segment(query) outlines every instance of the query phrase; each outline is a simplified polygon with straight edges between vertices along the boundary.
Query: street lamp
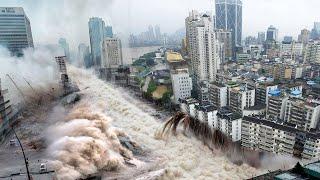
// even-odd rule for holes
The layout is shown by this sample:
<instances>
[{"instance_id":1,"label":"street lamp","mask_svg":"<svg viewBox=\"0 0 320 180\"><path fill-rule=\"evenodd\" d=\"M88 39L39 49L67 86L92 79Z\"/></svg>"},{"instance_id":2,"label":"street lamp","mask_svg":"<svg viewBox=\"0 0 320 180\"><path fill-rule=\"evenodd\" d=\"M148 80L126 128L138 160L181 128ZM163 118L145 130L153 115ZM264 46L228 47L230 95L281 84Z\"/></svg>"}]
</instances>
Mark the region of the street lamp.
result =
<instances>
[{"instance_id":1,"label":"street lamp","mask_svg":"<svg viewBox=\"0 0 320 180\"><path fill-rule=\"evenodd\" d=\"M26 158L24 150L19 138L18 137L13 127L11 127L13 131L16 138L17 139L23 154L25 164L27 172L28 180L32 180L31 176L29 172L28 164L28 160Z\"/></svg>"}]
</instances>

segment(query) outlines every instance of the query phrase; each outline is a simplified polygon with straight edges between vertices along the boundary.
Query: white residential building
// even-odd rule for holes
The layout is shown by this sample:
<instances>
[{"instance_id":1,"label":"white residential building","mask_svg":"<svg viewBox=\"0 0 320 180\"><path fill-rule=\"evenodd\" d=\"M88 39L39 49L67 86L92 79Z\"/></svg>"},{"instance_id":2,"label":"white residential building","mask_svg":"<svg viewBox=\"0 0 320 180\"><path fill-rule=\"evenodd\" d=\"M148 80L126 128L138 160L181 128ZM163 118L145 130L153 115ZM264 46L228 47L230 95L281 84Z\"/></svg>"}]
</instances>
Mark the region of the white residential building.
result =
<instances>
[{"instance_id":1,"label":"white residential building","mask_svg":"<svg viewBox=\"0 0 320 180\"><path fill-rule=\"evenodd\" d=\"M241 128L242 116L239 114L231 111L225 108L221 108L217 113L217 121L213 124L214 126L213 127L220 130L234 141L240 141L241 139Z\"/></svg>"},{"instance_id":2,"label":"white residential building","mask_svg":"<svg viewBox=\"0 0 320 180\"><path fill-rule=\"evenodd\" d=\"M204 90L209 88L202 85L210 85L208 83L216 80L217 69L219 66L219 57L216 50L217 45L212 19L209 15L205 14L200 14L196 11L192 11L186 19L186 29L187 43L191 60L192 73L194 86L200 101L203 102L208 100L208 92Z\"/></svg>"},{"instance_id":3,"label":"white residential building","mask_svg":"<svg viewBox=\"0 0 320 180\"><path fill-rule=\"evenodd\" d=\"M196 117L197 113L196 110L196 106L200 105L199 104L199 102L195 99L193 98L189 98L187 99L179 101L181 102L180 104L180 108L182 112L187 113L191 116L194 117Z\"/></svg>"},{"instance_id":4,"label":"white residential building","mask_svg":"<svg viewBox=\"0 0 320 180\"><path fill-rule=\"evenodd\" d=\"M174 99L174 101L177 105L179 102L179 100L183 100L191 97L192 83L192 78L189 77L189 75L188 68L184 68L182 67L174 70L171 70L170 74L171 74L172 87L173 91Z\"/></svg>"},{"instance_id":5,"label":"white residential building","mask_svg":"<svg viewBox=\"0 0 320 180\"><path fill-rule=\"evenodd\" d=\"M217 112L218 112L216 108L211 104L207 104L205 105L200 105L196 106L197 113L196 118L203 122L206 122L211 128L213 125L213 123L217 121Z\"/></svg>"},{"instance_id":6,"label":"white residential building","mask_svg":"<svg viewBox=\"0 0 320 180\"><path fill-rule=\"evenodd\" d=\"M116 38L105 38L103 42L103 46L102 50L103 52L103 61L102 66L105 68L116 68L123 64L122 52L122 48L120 39Z\"/></svg>"},{"instance_id":7,"label":"white residential building","mask_svg":"<svg viewBox=\"0 0 320 180\"><path fill-rule=\"evenodd\" d=\"M210 96L210 102L213 103L214 107L219 108L227 106L228 100L228 88L224 85L220 83L214 82L210 84L209 92Z\"/></svg>"}]
</instances>

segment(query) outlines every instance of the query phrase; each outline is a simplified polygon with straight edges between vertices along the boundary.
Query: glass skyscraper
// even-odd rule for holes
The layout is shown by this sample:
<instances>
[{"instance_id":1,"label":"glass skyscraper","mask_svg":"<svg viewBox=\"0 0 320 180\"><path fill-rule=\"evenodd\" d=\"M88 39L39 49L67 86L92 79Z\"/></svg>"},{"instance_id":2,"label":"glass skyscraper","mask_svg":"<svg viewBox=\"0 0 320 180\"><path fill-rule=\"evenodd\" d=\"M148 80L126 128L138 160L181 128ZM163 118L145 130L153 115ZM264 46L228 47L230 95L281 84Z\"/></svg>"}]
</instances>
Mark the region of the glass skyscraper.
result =
<instances>
[{"instance_id":1,"label":"glass skyscraper","mask_svg":"<svg viewBox=\"0 0 320 180\"><path fill-rule=\"evenodd\" d=\"M215 0L216 20L216 28L218 29L222 29L227 30L232 32L232 36L233 48L234 50L236 46L240 46L241 45L242 35L242 1L240 0Z\"/></svg>"},{"instance_id":2,"label":"glass skyscraper","mask_svg":"<svg viewBox=\"0 0 320 180\"><path fill-rule=\"evenodd\" d=\"M90 43L92 59L93 63L95 67L99 67L101 66L102 58L102 44L104 39L105 33L105 25L104 21L100 18L96 17L91 17L88 24L89 25L89 29Z\"/></svg>"},{"instance_id":3,"label":"glass skyscraper","mask_svg":"<svg viewBox=\"0 0 320 180\"><path fill-rule=\"evenodd\" d=\"M34 47L31 29L30 22L23 9L24 8L18 7L0 7L0 45L1 45L7 48L11 53L13 55L19 56L23 55L23 49L26 48L30 47Z\"/></svg>"}]
</instances>

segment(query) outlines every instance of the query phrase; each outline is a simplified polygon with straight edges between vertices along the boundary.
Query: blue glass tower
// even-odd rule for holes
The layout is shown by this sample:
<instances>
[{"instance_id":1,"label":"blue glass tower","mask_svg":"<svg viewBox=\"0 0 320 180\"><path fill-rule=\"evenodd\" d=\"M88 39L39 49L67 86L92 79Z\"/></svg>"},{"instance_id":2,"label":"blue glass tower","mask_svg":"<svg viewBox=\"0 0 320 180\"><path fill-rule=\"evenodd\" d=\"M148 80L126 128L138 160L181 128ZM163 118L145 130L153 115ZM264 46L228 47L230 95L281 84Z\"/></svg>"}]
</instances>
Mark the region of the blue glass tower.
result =
<instances>
[{"instance_id":1,"label":"blue glass tower","mask_svg":"<svg viewBox=\"0 0 320 180\"><path fill-rule=\"evenodd\" d=\"M240 46L241 45L242 35L242 1L240 0L215 0L216 16L216 28L218 29L222 29L227 30L232 32L232 40L233 48L234 50L236 46Z\"/></svg>"},{"instance_id":2,"label":"blue glass tower","mask_svg":"<svg viewBox=\"0 0 320 180\"><path fill-rule=\"evenodd\" d=\"M95 67L99 67L101 66L102 58L102 43L104 39L105 33L105 25L104 21L100 18L96 17L91 17L88 24L89 25L89 29L90 43L92 59L93 63Z\"/></svg>"}]
</instances>

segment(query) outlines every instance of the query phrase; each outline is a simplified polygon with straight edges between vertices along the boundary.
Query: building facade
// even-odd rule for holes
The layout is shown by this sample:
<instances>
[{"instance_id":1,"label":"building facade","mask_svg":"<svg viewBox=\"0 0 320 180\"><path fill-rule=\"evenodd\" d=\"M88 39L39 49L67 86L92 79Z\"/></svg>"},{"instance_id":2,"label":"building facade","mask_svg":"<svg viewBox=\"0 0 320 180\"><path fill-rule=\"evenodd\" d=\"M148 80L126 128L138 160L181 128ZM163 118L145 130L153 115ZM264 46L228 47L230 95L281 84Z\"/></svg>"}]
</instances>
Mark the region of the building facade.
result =
<instances>
[{"instance_id":1,"label":"building facade","mask_svg":"<svg viewBox=\"0 0 320 180\"><path fill-rule=\"evenodd\" d=\"M233 55L232 40L232 32L227 30L220 29L216 29L218 30L215 30L216 38L220 44L220 51L219 56L222 64L223 63L232 60Z\"/></svg>"},{"instance_id":2,"label":"building facade","mask_svg":"<svg viewBox=\"0 0 320 180\"><path fill-rule=\"evenodd\" d=\"M23 49L30 47L34 47L32 34L30 22L23 9L24 8L18 7L0 7L0 45L4 46L5 47L10 51L12 55L21 56L23 55Z\"/></svg>"},{"instance_id":3,"label":"building facade","mask_svg":"<svg viewBox=\"0 0 320 180\"><path fill-rule=\"evenodd\" d=\"M261 150L273 153L280 154L286 154L296 156L296 157L308 160L314 160L320 158L320 135L318 132L308 131L303 131L295 128L286 124L280 124L270 121L253 117L242 117L241 140L241 145L247 148L255 150Z\"/></svg>"},{"instance_id":4,"label":"building facade","mask_svg":"<svg viewBox=\"0 0 320 180\"><path fill-rule=\"evenodd\" d=\"M93 63L96 68L100 68L103 60L102 59L102 44L104 39L105 31L105 25L104 21L100 18L96 17L91 17L88 23L89 29L90 43L92 59Z\"/></svg>"},{"instance_id":5,"label":"building facade","mask_svg":"<svg viewBox=\"0 0 320 180\"><path fill-rule=\"evenodd\" d=\"M228 103L230 108L233 112L237 112L241 114L245 108L249 108L255 105L255 90L256 89L243 86L241 87L229 88L229 103Z\"/></svg>"},{"instance_id":6,"label":"building facade","mask_svg":"<svg viewBox=\"0 0 320 180\"><path fill-rule=\"evenodd\" d=\"M103 54L102 56L103 58L103 62L101 65L102 67L107 68L116 68L122 65L123 65L122 48L121 42L120 39L116 38L105 38L103 42L103 46L102 50Z\"/></svg>"},{"instance_id":7,"label":"building facade","mask_svg":"<svg viewBox=\"0 0 320 180\"><path fill-rule=\"evenodd\" d=\"M214 82L210 84L210 90L209 88L210 98L210 102L214 104L212 105L216 108L221 108L227 106L228 102L228 88L224 85L220 83Z\"/></svg>"},{"instance_id":8,"label":"building facade","mask_svg":"<svg viewBox=\"0 0 320 180\"><path fill-rule=\"evenodd\" d=\"M190 76L189 77L189 72L187 67L179 67L170 71L171 76L172 86L174 98L174 101L177 105L181 99L182 100L192 97L191 96L192 84L192 80Z\"/></svg>"},{"instance_id":9,"label":"building facade","mask_svg":"<svg viewBox=\"0 0 320 180\"><path fill-rule=\"evenodd\" d=\"M216 18L216 28L218 29L222 29L227 30L232 32L232 40L233 48L234 50L236 46L241 46L242 36L242 1L240 0L215 0Z\"/></svg>"},{"instance_id":10,"label":"building facade","mask_svg":"<svg viewBox=\"0 0 320 180\"><path fill-rule=\"evenodd\" d=\"M271 25L267 30L266 40L269 41L277 41L278 39L278 29Z\"/></svg>"},{"instance_id":11,"label":"building facade","mask_svg":"<svg viewBox=\"0 0 320 180\"><path fill-rule=\"evenodd\" d=\"M314 42L309 42L306 49L305 62L317 64L320 64L320 42L316 41L312 41Z\"/></svg>"},{"instance_id":12,"label":"building facade","mask_svg":"<svg viewBox=\"0 0 320 180\"><path fill-rule=\"evenodd\" d=\"M209 83L216 80L217 69L219 65L219 58L217 54L216 47L216 42L215 33L213 27L213 23L211 17L205 14L200 14L196 11L192 11L186 19L186 23L187 41L189 49L189 54L191 58L191 65L194 89L195 89L197 96L201 102L208 101L209 97L208 90Z\"/></svg>"}]
</instances>

